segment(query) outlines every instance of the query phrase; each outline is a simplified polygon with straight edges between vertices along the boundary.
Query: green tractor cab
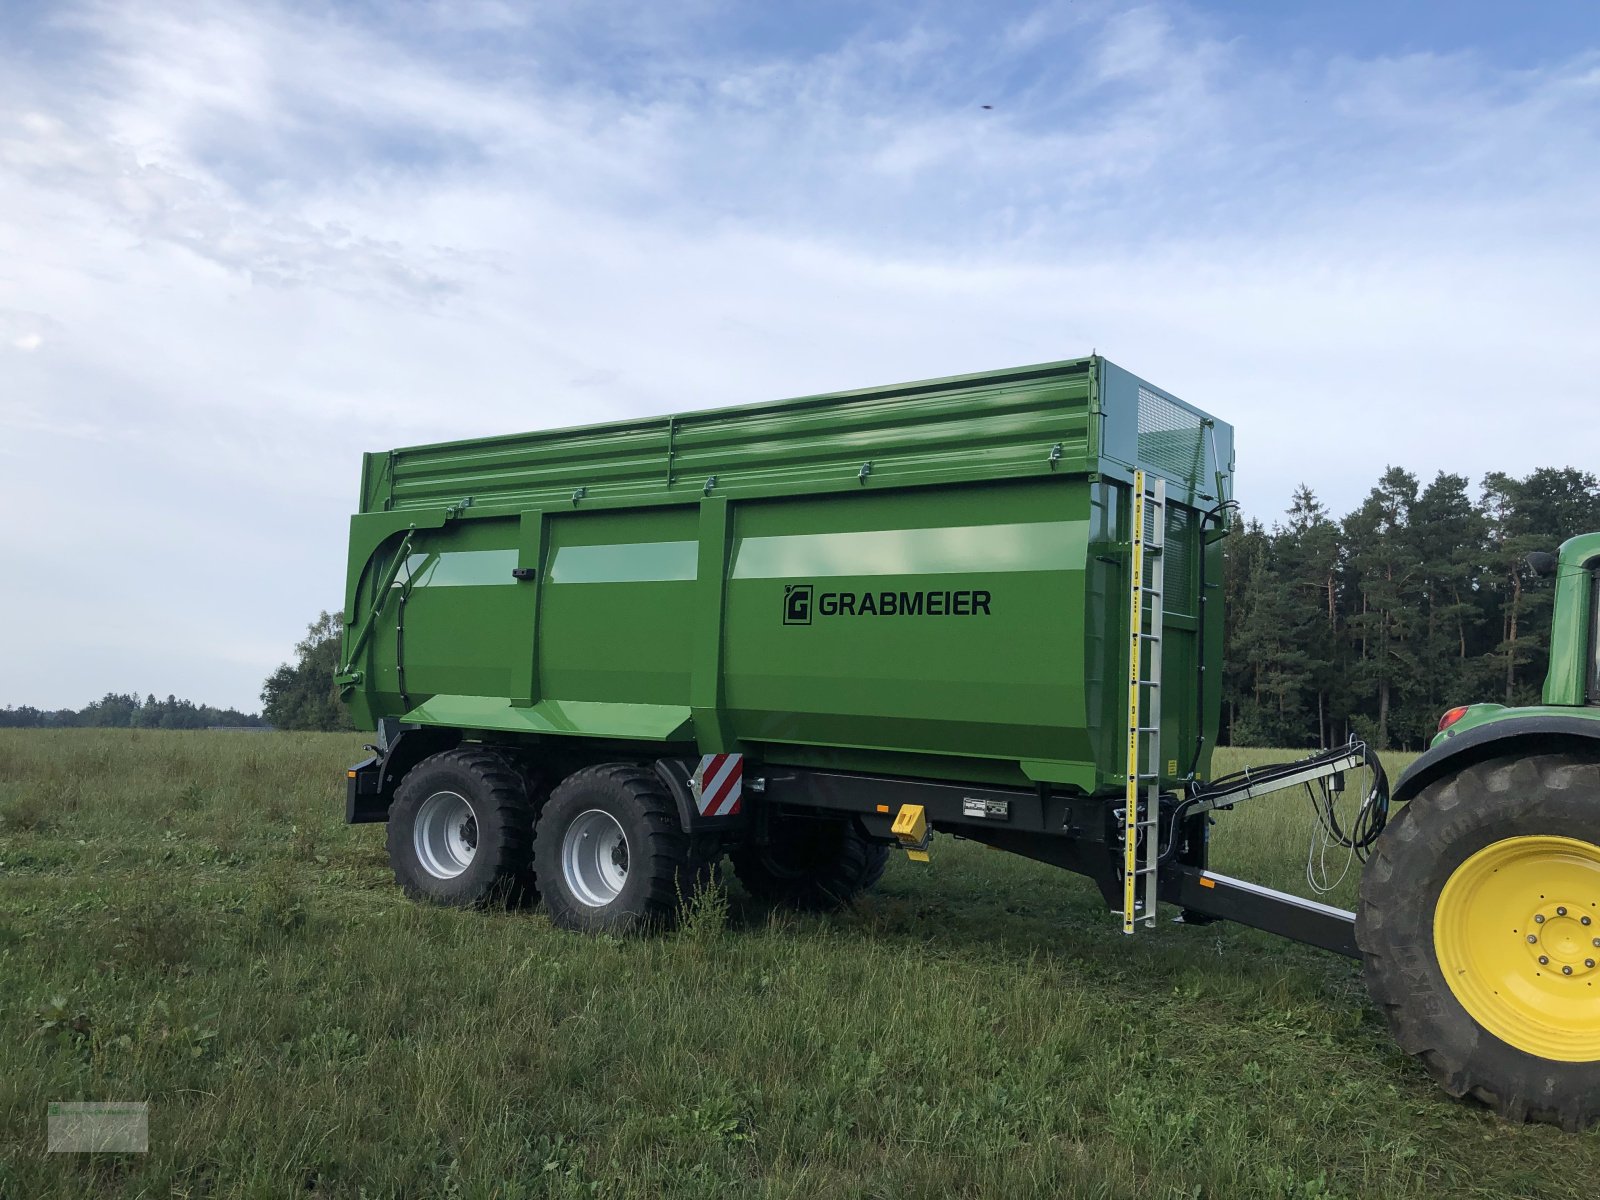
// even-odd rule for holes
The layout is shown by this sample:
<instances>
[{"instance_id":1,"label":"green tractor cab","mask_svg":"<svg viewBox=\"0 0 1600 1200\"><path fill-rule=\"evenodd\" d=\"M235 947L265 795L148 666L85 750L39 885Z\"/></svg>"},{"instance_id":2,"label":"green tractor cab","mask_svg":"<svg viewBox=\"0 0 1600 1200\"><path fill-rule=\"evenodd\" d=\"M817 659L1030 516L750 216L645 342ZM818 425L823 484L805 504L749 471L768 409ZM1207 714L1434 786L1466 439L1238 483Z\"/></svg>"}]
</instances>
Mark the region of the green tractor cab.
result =
<instances>
[{"instance_id":1,"label":"green tractor cab","mask_svg":"<svg viewBox=\"0 0 1600 1200\"><path fill-rule=\"evenodd\" d=\"M1484 758L1553 749L1593 754L1600 739L1600 532L1570 538L1556 555L1532 554L1529 561L1537 573L1556 576L1555 617L1552 630L1549 667L1540 705L1513 707L1493 702L1456 706L1444 713L1429 749L1412 764L1393 790L1392 802L1408 801L1432 783Z\"/></svg>"}]
</instances>

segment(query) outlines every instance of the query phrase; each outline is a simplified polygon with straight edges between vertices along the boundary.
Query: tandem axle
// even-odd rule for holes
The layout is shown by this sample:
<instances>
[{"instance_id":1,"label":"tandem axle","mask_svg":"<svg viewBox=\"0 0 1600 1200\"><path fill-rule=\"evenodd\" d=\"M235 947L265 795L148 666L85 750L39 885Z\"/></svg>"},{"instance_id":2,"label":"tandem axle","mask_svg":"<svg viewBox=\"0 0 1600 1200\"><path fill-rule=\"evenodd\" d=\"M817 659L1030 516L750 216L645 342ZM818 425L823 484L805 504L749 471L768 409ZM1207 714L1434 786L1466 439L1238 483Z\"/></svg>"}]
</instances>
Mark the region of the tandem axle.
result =
<instances>
[{"instance_id":1,"label":"tandem axle","mask_svg":"<svg viewBox=\"0 0 1600 1200\"><path fill-rule=\"evenodd\" d=\"M650 772L670 796L684 834L704 841L771 847L804 823L846 819L872 844L903 849L925 862L930 832L936 830L1059 867L1092 879L1113 911L1123 894L1124 816L1121 799L1062 794L1043 786L1025 790L781 766L761 767L742 780L743 800L723 815L706 814L693 761L673 758L654 761ZM1181 909L1181 920L1195 925L1224 919L1357 958L1353 912L1213 872L1207 868L1211 814L1249 800L1291 789L1325 786L1337 793L1347 773L1376 767L1376 784L1370 805L1387 806L1386 785L1374 754L1362 743L1354 743L1295 762L1250 770L1230 779L1192 789L1187 796L1161 796L1158 828L1156 897ZM391 729L385 747L347 773L347 819L352 823L387 821L396 783L408 765L440 749L437 729ZM744 773L743 755L728 755L737 770Z\"/></svg>"}]
</instances>

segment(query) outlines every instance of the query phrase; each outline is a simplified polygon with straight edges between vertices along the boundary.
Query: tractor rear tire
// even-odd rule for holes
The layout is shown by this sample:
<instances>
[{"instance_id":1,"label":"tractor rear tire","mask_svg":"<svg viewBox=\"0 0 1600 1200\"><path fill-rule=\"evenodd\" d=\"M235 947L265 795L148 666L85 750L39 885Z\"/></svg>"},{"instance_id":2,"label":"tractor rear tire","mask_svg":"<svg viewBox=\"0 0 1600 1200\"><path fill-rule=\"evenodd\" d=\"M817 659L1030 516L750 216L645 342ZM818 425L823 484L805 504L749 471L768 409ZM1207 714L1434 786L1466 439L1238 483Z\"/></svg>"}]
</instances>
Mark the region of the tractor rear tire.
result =
<instances>
[{"instance_id":1,"label":"tractor rear tire","mask_svg":"<svg viewBox=\"0 0 1600 1200\"><path fill-rule=\"evenodd\" d=\"M878 883L887 865L889 847L870 841L851 820L804 818L773 822L769 845L744 844L729 854L735 875L750 894L758 900L810 911L822 911L844 907Z\"/></svg>"},{"instance_id":2,"label":"tractor rear tire","mask_svg":"<svg viewBox=\"0 0 1600 1200\"><path fill-rule=\"evenodd\" d=\"M409 898L448 906L474 908L496 904L521 905L534 897L531 869L534 803L527 781L505 756L484 746L461 746L426 758L408 771L397 789L387 825L387 852L397 882Z\"/></svg>"},{"instance_id":3,"label":"tractor rear tire","mask_svg":"<svg viewBox=\"0 0 1600 1200\"><path fill-rule=\"evenodd\" d=\"M1574 755L1545 753L1480 761L1428 785L1390 821L1363 873L1356 927L1368 987L1403 1051L1417 1057L1448 1093L1480 1100L1509 1122L1544 1121L1576 1133L1600 1119L1600 837L1600 762Z\"/></svg>"},{"instance_id":4,"label":"tractor rear tire","mask_svg":"<svg viewBox=\"0 0 1600 1200\"><path fill-rule=\"evenodd\" d=\"M585 933L627 934L672 928L687 901L716 881L720 847L704 845L683 831L677 807L652 770L630 764L609 764L578 770L555 788L539 816L533 869L546 912L558 927Z\"/></svg>"}]
</instances>

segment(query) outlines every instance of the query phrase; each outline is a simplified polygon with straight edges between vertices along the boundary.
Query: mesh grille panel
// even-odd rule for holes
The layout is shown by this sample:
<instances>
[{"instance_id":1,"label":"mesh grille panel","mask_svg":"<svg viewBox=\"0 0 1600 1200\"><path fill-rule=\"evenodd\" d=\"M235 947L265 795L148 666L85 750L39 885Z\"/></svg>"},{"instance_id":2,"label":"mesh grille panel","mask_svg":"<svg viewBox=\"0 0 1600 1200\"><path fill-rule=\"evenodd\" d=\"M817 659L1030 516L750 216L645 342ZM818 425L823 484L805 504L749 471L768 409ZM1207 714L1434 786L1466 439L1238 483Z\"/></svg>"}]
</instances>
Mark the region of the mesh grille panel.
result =
<instances>
[{"instance_id":1,"label":"mesh grille panel","mask_svg":"<svg viewBox=\"0 0 1600 1200\"><path fill-rule=\"evenodd\" d=\"M1164 552L1164 610L1169 613L1192 616L1194 585L1192 536L1191 532L1192 514L1186 507L1168 505Z\"/></svg>"},{"instance_id":2,"label":"mesh grille panel","mask_svg":"<svg viewBox=\"0 0 1600 1200\"><path fill-rule=\"evenodd\" d=\"M1204 466L1204 427L1199 416L1145 387L1140 387L1138 393L1138 455L1140 460L1170 479L1198 482Z\"/></svg>"}]
</instances>

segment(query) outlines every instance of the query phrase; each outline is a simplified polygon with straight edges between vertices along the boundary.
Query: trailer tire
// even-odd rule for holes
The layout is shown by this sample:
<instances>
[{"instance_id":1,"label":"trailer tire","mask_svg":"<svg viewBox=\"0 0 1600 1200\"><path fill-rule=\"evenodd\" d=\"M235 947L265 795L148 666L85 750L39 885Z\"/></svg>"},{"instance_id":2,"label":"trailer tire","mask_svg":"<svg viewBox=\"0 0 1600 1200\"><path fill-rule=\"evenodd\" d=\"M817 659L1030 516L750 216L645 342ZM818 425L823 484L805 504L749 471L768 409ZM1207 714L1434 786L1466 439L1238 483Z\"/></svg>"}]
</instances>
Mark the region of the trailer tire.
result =
<instances>
[{"instance_id":1,"label":"trailer tire","mask_svg":"<svg viewBox=\"0 0 1600 1200\"><path fill-rule=\"evenodd\" d=\"M534 875L547 913L557 926L577 932L623 934L672 928L686 901L715 881L720 849L707 846L683 831L676 804L652 769L630 764L610 764L581 769L556 786L540 815L535 842Z\"/></svg>"},{"instance_id":2,"label":"trailer tire","mask_svg":"<svg viewBox=\"0 0 1600 1200\"><path fill-rule=\"evenodd\" d=\"M387 824L387 851L397 883L410 899L456 907L525 903L534 897L532 873L533 801L527 781L503 755L483 746L463 746L429 756L410 769L398 786Z\"/></svg>"},{"instance_id":3,"label":"trailer tire","mask_svg":"<svg viewBox=\"0 0 1600 1200\"><path fill-rule=\"evenodd\" d=\"M1600 965L1600 938L1600 763L1573 755L1549 753L1481 761L1428 785L1390 821L1363 873L1356 927L1367 986L1402 1050L1417 1057L1449 1094L1479 1099L1507 1121L1546 1121L1576 1133L1600 1119Z\"/></svg>"},{"instance_id":4,"label":"trailer tire","mask_svg":"<svg viewBox=\"0 0 1600 1200\"><path fill-rule=\"evenodd\" d=\"M729 856L736 876L749 893L758 900L815 912L844 907L880 881L888 862L889 847L869 840L852 820L808 819L776 820L770 828L770 841L765 845L747 843L734 849Z\"/></svg>"}]
</instances>

